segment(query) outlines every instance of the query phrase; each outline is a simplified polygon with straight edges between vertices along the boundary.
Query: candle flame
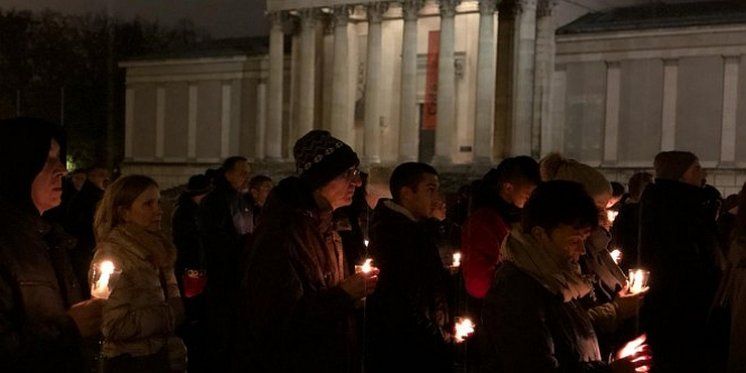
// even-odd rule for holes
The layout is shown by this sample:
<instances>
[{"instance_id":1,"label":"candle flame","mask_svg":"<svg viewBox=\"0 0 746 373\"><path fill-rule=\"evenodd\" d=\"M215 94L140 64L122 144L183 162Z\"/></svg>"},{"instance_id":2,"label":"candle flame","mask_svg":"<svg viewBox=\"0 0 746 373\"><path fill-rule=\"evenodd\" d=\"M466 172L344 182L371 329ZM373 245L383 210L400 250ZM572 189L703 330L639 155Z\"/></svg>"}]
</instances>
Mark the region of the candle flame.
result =
<instances>
[{"instance_id":1,"label":"candle flame","mask_svg":"<svg viewBox=\"0 0 746 373\"><path fill-rule=\"evenodd\" d=\"M614 210L607 210L607 217L609 221L609 222L613 223L618 215L619 213L618 211Z\"/></svg>"},{"instance_id":2,"label":"candle flame","mask_svg":"<svg viewBox=\"0 0 746 373\"><path fill-rule=\"evenodd\" d=\"M462 342L469 336L474 333L476 325L472 321L471 319L467 318L458 319L454 326L455 330L455 338L458 343Z\"/></svg>"},{"instance_id":3,"label":"candle flame","mask_svg":"<svg viewBox=\"0 0 746 373\"><path fill-rule=\"evenodd\" d=\"M644 345L645 340L646 342L646 334L643 334L631 341L626 344L625 347L620 350L617 357L619 359L623 359L628 357L633 356L643 351Z\"/></svg>"},{"instance_id":4,"label":"candle flame","mask_svg":"<svg viewBox=\"0 0 746 373\"><path fill-rule=\"evenodd\" d=\"M452 267L460 267L462 255L460 252L455 252L452 257L453 257L453 260Z\"/></svg>"},{"instance_id":5,"label":"candle flame","mask_svg":"<svg viewBox=\"0 0 746 373\"><path fill-rule=\"evenodd\" d=\"M369 245L369 240L365 239L364 242L365 247L367 248Z\"/></svg>"},{"instance_id":6,"label":"candle flame","mask_svg":"<svg viewBox=\"0 0 746 373\"><path fill-rule=\"evenodd\" d=\"M613 261L618 265L620 262L622 258L622 254L621 250L617 249L615 249L609 253Z\"/></svg>"},{"instance_id":7,"label":"candle flame","mask_svg":"<svg viewBox=\"0 0 746 373\"><path fill-rule=\"evenodd\" d=\"M94 284L91 293L94 297L103 299L107 299L110 294L109 283L111 276L115 272L115 267L112 261L105 260L99 263L98 266L98 270L100 273L99 277Z\"/></svg>"},{"instance_id":8,"label":"candle flame","mask_svg":"<svg viewBox=\"0 0 746 373\"><path fill-rule=\"evenodd\" d=\"M372 269L372 259L368 258L369 259L365 259L364 263L360 266L360 272L365 273L369 273Z\"/></svg>"},{"instance_id":9,"label":"candle flame","mask_svg":"<svg viewBox=\"0 0 746 373\"><path fill-rule=\"evenodd\" d=\"M647 283L649 276L649 272L642 269L635 269L631 270L630 269L629 288L630 293L635 294L642 292L646 290Z\"/></svg>"}]
</instances>

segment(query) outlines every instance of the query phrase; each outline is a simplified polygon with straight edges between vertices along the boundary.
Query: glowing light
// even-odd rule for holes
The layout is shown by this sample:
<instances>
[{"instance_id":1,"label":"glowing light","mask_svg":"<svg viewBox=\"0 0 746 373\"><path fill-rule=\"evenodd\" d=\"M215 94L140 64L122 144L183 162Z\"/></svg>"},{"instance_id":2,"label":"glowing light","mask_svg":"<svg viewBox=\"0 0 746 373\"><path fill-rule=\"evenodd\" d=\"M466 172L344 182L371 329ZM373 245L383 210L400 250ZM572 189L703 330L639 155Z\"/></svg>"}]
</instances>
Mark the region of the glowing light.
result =
<instances>
[{"instance_id":1,"label":"glowing light","mask_svg":"<svg viewBox=\"0 0 746 373\"><path fill-rule=\"evenodd\" d=\"M622 253L621 250L617 249L615 249L610 252L610 255L613 261L618 265L621 261L622 257Z\"/></svg>"},{"instance_id":2,"label":"glowing light","mask_svg":"<svg viewBox=\"0 0 746 373\"><path fill-rule=\"evenodd\" d=\"M372 263L372 259L368 258L366 259L365 259L362 265L356 265L355 268L355 272L358 273L370 273L373 268Z\"/></svg>"},{"instance_id":3,"label":"glowing light","mask_svg":"<svg viewBox=\"0 0 746 373\"><path fill-rule=\"evenodd\" d=\"M456 322L454 327L455 331L455 338L457 343L461 343L467 338L474 333L476 326L471 319L467 318L456 318Z\"/></svg>"},{"instance_id":4,"label":"glowing light","mask_svg":"<svg viewBox=\"0 0 746 373\"><path fill-rule=\"evenodd\" d=\"M460 252L455 252L452 257L453 257L452 267L456 268L460 267L462 255Z\"/></svg>"},{"instance_id":5,"label":"glowing light","mask_svg":"<svg viewBox=\"0 0 746 373\"><path fill-rule=\"evenodd\" d=\"M650 272L642 269L631 269L629 272L629 289L630 293L635 294L642 292L647 290L647 285L649 278Z\"/></svg>"},{"instance_id":6,"label":"glowing light","mask_svg":"<svg viewBox=\"0 0 746 373\"><path fill-rule=\"evenodd\" d=\"M609 221L609 222L613 223L617 217L619 213L618 211L612 210L607 210L607 217Z\"/></svg>"},{"instance_id":7,"label":"glowing light","mask_svg":"<svg viewBox=\"0 0 746 373\"><path fill-rule=\"evenodd\" d=\"M110 281L112 283L112 275L118 272L122 272L116 269L112 261L106 260L97 264L94 268L93 278L91 292L93 298L108 299L111 293Z\"/></svg>"}]
</instances>

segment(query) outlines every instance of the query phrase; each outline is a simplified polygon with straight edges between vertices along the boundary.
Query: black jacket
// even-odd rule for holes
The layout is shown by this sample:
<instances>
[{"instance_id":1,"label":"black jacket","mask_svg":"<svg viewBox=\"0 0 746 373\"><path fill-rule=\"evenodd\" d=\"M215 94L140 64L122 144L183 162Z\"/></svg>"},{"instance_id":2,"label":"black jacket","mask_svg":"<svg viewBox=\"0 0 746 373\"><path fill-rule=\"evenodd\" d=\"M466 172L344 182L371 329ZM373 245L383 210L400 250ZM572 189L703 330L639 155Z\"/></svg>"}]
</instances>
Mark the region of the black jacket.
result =
<instances>
[{"instance_id":1,"label":"black jacket","mask_svg":"<svg viewBox=\"0 0 746 373\"><path fill-rule=\"evenodd\" d=\"M178 253L176 265L176 272L179 277L186 268L197 269L205 269L205 255L198 227L198 206L189 195L183 194L179 198L175 209L172 215L172 237Z\"/></svg>"},{"instance_id":2,"label":"black jacket","mask_svg":"<svg viewBox=\"0 0 746 373\"><path fill-rule=\"evenodd\" d=\"M354 308L352 300L339 286L345 276L345 262L341 241L334 229L331 208L315 201L309 188L296 176L281 181L268 198L259 227L254 236L254 244L248 256L242 276L240 318L238 348L235 355L238 371L273 372L350 372L360 365L351 358L355 355L353 314Z\"/></svg>"},{"instance_id":3,"label":"black jacket","mask_svg":"<svg viewBox=\"0 0 746 373\"><path fill-rule=\"evenodd\" d=\"M371 227L370 252L375 264L381 271L376 291L368 298L368 326L369 372L395 371L399 369L414 371L450 371L452 367L451 345L445 341L450 332L451 323L447 300L448 274L444 268L435 243L424 223L414 221L402 213L391 208L404 209L388 200L381 200L374 211Z\"/></svg>"},{"instance_id":4,"label":"black jacket","mask_svg":"<svg viewBox=\"0 0 746 373\"><path fill-rule=\"evenodd\" d=\"M75 243L75 239L46 223L39 217L2 203L0 207L0 371L7 372L23 371L40 372L77 372L83 369L80 339L75 323L66 313L70 306L81 301L80 290L67 257L67 252Z\"/></svg>"},{"instance_id":5,"label":"black jacket","mask_svg":"<svg viewBox=\"0 0 746 373\"><path fill-rule=\"evenodd\" d=\"M94 235L93 226L95 211L99 202L102 198L104 192L92 183L90 181L86 181L80 191L73 196L68 204L63 225L65 231L74 236L77 240L77 244L70 254L73 268L80 283L87 283L88 272L96 243ZM84 295L88 295L89 289L83 289Z\"/></svg>"},{"instance_id":6,"label":"black jacket","mask_svg":"<svg viewBox=\"0 0 746 373\"><path fill-rule=\"evenodd\" d=\"M485 371L510 373L527 372L537 373L548 372L608 372L608 364L594 359L598 355L595 333L590 320L583 306L577 300L563 302L562 298L551 292L538 281L511 262L505 262L498 268L493 285L485 298L481 327L486 335L485 358L486 364Z\"/></svg>"},{"instance_id":7,"label":"black jacket","mask_svg":"<svg viewBox=\"0 0 746 373\"><path fill-rule=\"evenodd\" d=\"M678 182L658 179L655 184L651 184L645 189L641 202L641 264L651 271L649 292L646 297L641 310L641 322L648 335L658 371L699 371L691 363L691 357L704 350L706 343L704 335L708 311L712 303L719 279L719 271L716 259L717 231L713 216L707 208L705 196L701 188Z\"/></svg>"}]
</instances>

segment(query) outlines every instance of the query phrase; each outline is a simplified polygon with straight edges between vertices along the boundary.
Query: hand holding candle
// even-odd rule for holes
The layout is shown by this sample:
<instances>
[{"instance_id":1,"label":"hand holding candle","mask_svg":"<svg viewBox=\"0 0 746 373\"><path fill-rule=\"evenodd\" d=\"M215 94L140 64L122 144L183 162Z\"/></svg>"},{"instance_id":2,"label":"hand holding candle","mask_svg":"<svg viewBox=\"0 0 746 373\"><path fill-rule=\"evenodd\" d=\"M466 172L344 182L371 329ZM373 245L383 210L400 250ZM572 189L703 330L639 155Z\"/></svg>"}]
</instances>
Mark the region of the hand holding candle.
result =
<instances>
[{"instance_id":1,"label":"hand holding candle","mask_svg":"<svg viewBox=\"0 0 746 373\"><path fill-rule=\"evenodd\" d=\"M457 343L460 343L473 334L475 330L476 325L469 318L465 318L457 317L456 322L454 326L454 336Z\"/></svg>"},{"instance_id":2,"label":"hand holding candle","mask_svg":"<svg viewBox=\"0 0 746 373\"><path fill-rule=\"evenodd\" d=\"M364 298L375 290L378 279L379 270L372 265L372 259L368 258L360 265L355 265L355 274L345 279L339 286L354 300L359 300Z\"/></svg>"},{"instance_id":3,"label":"hand holding candle","mask_svg":"<svg viewBox=\"0 0 746 373\"><path fill-rule=\"evenodd\" d=\"M120 269L115 268L113 261L105 260L99 263L94 264L92 273L91 290L91 295L93 298L106 299L110 296L113 286L121 273Z\"/></svg>"}]
</instances>

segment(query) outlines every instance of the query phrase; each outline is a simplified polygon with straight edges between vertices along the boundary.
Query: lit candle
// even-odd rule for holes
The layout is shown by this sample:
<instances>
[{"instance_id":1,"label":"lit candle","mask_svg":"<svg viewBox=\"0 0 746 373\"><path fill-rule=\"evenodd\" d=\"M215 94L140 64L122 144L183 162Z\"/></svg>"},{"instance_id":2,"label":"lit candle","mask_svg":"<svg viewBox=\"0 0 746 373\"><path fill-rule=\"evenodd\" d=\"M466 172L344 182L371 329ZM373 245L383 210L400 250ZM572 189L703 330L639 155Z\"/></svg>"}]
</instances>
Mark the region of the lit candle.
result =
<instances>
[{"instance_id":1,"label":"lit candle","mask_svg":"<svg viewBox=\"0 0 746 373\"><path fill-rule=\"evenodd\" d=\"M623 359L628 357L633 356L643 351L644 347L644 343L646 340L646 335L642 333L642 335L635 339L627 343L624 348L623 348L618 352L617 357L619 359Z\"/></svg>"},{"instance_id":2,"label":"lit candle","mask_svg":"<svg viewBox=\"0 0 746 373\"><path fill-rule=\"evenodd\" d=\"M472 320L468 318L463 318L457 317L456 322L454 327L455 331L455 338L457 343L461 343L468 337L474 333L476 327Z\"/></svg>"},{"instance_id":3,"label":"lit candle","mask_svg":"<svg viewBox=\"0 0 746 373\"><path fill-rule=\"evenodd\" d=\"M455 252L452 257L453 257L452 267L455 268L456 268L460 267L462 254L459 252Z\"/></svg>"},{"instance_id":4,"label":"lit candle","mask_svg":"<svg viewBox=\"0 0 746 373\"><path fill-rule=\"evenodd\" d=\"M617 249L615 249L610 252L610 255L614 262L618 265L620 262L622 258L622 254L621 250Z\"/></svg>"},{"instance_id":5,"label":"lit candle","mask_svg":"<svg viewBox=\"0 0 746 373\"><path fill-rule=\"evenodd\" d=\"M94 268L94 277L91 292L92 297L102 299L107 299L111 293L109 285L112 275L116 272L113 262L107 260L100 263Z\"/></svg>"},{"instance_id":6,"label":"lit candle","mask_svg":"<svg viewBox=\"0 0 746 373\"><path fill-rule=\"evenodd\" d=\"M369 240L365 239L364 242L365 247L367 248L369 245Z\"/></svg>"},{"instance_id":7,"label":"lit candle","mask_svg":"<svg viewBox=\"0 0 746 373\"><path fill-rule=\"evenodd\" d=\"M607 217L609 221L609 222L613 223L618 215L619 213L618 211L614 210L607 210Z\"/></svg>"},{"instance_id":8,"label":"lit candle","mask_svg":"<svg viewBox=\"0 0 746 373\"><path fill-rule=\"evenodd\" d=\"M629 289L630 293L635 294L645 291L647 288L647 284L649 277L650 272L642 269L631 269L629 272Z\"/></svg>"},{"instance_id":9,"label":"lit candle","mask_svg":"<svg viewBox=\"0 0 746 373\"><path fill-rule=\"evenodd\" d=\"M372 268L372 259L368 258L366 259L365 259L362 265L356 265L355 268L355 273L367 273L371 272Z\"/></svg>"}]
</instances>

